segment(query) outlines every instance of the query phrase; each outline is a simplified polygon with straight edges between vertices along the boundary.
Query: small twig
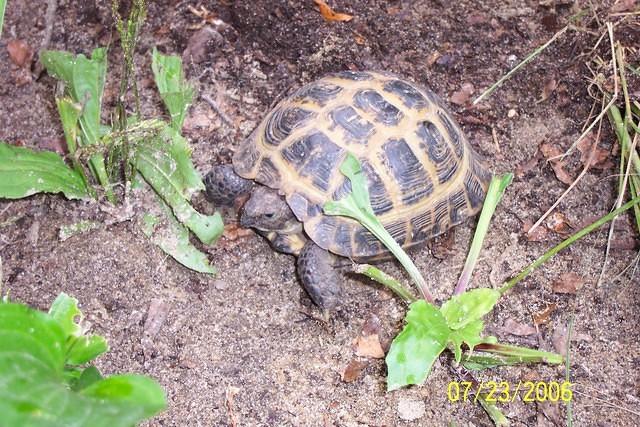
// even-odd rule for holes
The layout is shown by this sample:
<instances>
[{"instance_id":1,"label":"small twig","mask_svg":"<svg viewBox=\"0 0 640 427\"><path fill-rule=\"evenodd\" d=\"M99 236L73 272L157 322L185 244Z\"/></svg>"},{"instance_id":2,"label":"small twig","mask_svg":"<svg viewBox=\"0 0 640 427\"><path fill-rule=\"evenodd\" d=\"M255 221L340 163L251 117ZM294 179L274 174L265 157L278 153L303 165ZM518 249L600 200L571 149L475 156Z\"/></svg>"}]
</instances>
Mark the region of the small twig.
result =
<instances>
[{"instance_id":1,"label":"small twig","mask_svg":"<svg viewBox=\"0 0 640 427\"><path fill-rule=\"evenodd\" d=\"M234 127L233 121L229 118L227 114L219 108L215 101L209 96L204 94L200 97L205 101L209 104L209 105L214 111L223 121L227 125L231 127Z\"/></svg>"},{"instance_id":2,"label":"small twig","mask_svg":"<svg viewBox=\"0 0 640 427\"><path fill-rule=\"evenodd\" d=\"M533 59L546 48L569 29L569 26L566 26L559 31L548 41L543 45L536 49L517 65L500 79L484 92L473 101L473 105L477 104L483 99L488 96L492 93L515 73L521 68Z\"/></svg>"}]
</instances>

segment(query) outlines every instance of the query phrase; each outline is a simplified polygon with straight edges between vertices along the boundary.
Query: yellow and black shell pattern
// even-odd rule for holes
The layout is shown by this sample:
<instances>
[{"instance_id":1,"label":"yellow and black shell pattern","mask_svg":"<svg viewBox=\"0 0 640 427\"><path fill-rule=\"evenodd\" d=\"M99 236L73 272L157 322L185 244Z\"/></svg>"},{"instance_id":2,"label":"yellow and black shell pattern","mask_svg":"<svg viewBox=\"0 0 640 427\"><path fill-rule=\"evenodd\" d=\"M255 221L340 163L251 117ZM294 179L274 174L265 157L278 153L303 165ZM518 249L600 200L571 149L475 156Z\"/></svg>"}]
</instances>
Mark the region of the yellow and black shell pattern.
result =
<instances>
[{"instance_id":1,"label":"yellow and black shell pattern","mask_svg":"<svg viewBox=\"0 0 640 427\"><path fill-rule=\"evenodd\" d=\"M406 249L440 234L478 212L481 208L491 175L475 153L442 101L430 90L388 73L346 71L329 75L304 86L275 106L254 131L241 145L233 160L234 170L241 176L277 190L284 196L295 215L304 225L305 232L319 246L336 254L359 260L387 257L388 251L372 234L354 220L345 217L324 215L322 207L326 201L341 199L351 190L349 180L338 170L347 152L353 153L360 161L367 178L371 204L376 215L398 243Z\"/></svg>"}]
</instances>

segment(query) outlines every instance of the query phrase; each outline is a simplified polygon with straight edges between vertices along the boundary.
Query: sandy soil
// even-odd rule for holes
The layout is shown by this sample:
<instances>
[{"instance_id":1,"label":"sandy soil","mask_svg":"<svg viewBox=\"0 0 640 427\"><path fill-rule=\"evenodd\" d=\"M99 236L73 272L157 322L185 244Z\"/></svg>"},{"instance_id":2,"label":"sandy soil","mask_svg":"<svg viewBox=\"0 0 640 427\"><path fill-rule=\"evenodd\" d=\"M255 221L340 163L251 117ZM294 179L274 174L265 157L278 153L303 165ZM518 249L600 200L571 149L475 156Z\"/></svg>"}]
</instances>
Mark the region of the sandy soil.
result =
<instances>
[{"instance_id":1,"label":"sandy soil","mask_svg":"<svg viewBox=\"0 0 640 427\"><path fill-rule=\"evenodd\" d=\"M589 52L602 30L592 18L589 2L553 1L473 1L335 0L330 5L355 17L350 23L325 22L311 1L153 1L137 54L143 111L148 116L162 113L149 68L151 47L184 56L188 77L217 102L219 113L197 98L184 129L193 145L195 163L203 174L215 162L226 162L242 138L247 136L280 93L335 70L381 69L391 71L432 87L451 107L477 151L487 158L495 172L518 171L497 212L473 281L476 286L497 286L562 239L563 232L578 228L608 211L614 200L618 160L608 123L604 123L600 147L609 156L596 168L592 168L559 207L558 225L532 241L525 236L524 225L535 221L566 188L539 152L541 143L565 151L578 136L593 104L587 86ZM107 336L112 350L98 362L104 373L131 371L152 375L168 390L169 409L147 424L169 426L295 426L492 425L480 406L448 402L446 386L454 378L448 357L442 357L424 386L386 393L384 360L356 356L354 342L363 329L378 331L385 349L401 327L405 306L388 292L359 278L346 277L344 304L323 324L296 280L293 257L273 252L264 240L253 234L205 248L220 272L216 277L189 272L152 245L132 222L122 222L60 242L57 235L59 227L85 218L108 222L114 218L95 203L69 202L60 197L40 195L19 201L0 201L0 253L4 266L4 287L14 299L45 309L61 290L77 297L95 331ZM640 403L638 308L640 301L638 274L620 272L636 258L638 245L628 217L618 221L615 243L602 282L597 285L604 258L607 231L602 229L567 249L513 290L487 319L488 329L502 341L554 351L562 346L568 322L573 318L574 339L571 344L571 379L576 383L572 414L576 425L636 425ZM63 136L54 105L55 81L46 75L33 78L18 69L8 56L6 44L16 37L37 50L43 36L45 5L20 0L9 0L4 32L0 44L0 140L50 150ZM112 40L110 11L102 2L60 1L50 47L85 53ZM453 236L413 254L439 301L449 296L463 264L474 223L457 227ZM472 107L459 90L472 84L474 97L572 19L594 33L570 31L478 107ZM514 426L565 424L565 406L516 402L502 407ZM536 365L490 370L477 378L501 381L562 380L565 368ZM552 285L568 272L584 278L584 285L574 294L555 293ZM105 103L113 106L120 51L115 41L110 52L112 71ZM640 43L637 21L616 34L628 47ZM354 359L364 366L356 380L346 383L340 376ZM568 175L575 178L583 167L578 151L563 164ZM518 324L531 327L546 309L548 313L532 335L517 336ZM207 23L189 10L202 5L216 16ZM396 265L389 263L382 268L408 282ZM604 20L610 10L607 2L594 11ZM213 210L200 195L195 203L208 213ZM555 88L541 102L545 88ZM605 403L635 410L637 415ZM607 56L605 42L599 52Z\"/></svg>"}]
</instances>

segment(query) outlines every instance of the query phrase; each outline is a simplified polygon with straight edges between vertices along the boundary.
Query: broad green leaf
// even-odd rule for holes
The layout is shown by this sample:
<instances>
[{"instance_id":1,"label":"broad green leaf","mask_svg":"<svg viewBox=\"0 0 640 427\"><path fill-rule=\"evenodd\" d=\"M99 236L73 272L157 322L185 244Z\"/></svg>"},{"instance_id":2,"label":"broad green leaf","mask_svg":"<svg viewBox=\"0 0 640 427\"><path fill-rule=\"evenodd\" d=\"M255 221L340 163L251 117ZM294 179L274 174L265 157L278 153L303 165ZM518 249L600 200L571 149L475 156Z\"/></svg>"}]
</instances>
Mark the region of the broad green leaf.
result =
<instances>
[{"instance_id":1,"label":"broad green leaf","mask_svg":"<svg viewBox=\"0 0 640 427\"><path fill-rule=\"evenodd\" d=\"M202 215L193 208L189 202L191 193L202 184L186 153L181 139L171 139L171 144L178 144L169 148L161 138L145 144L139 144L136 148L133 161L136 168L157 193L172 209L178 221L184 224L205 244L211 244L223 233L223 225L219 212L211 216ZM169 130L169 136L175 137L177 133Z\"/></svg>"},{"instance_id":2,"label":"broad green leaf","mask_svg":"<svg viewBox=\"0 0 640 427\"><path fill-rule=\"evenodd\" d=\"M200 175L195 168L191 158L192 150L185 138L181 136L179 132L170 127L165 128L166 136L170 142L169 147L169 152L171 156L175 161L176 166L176 170L180 174L183 189L182 193L187 200L196 192L205 190L205 186Z\"/></svg>"},{"instance_id":3,"label":"broad green leaf","mask_svg":"<svg viewBox=\"0 0 640 427\"><path fill-rule=\"evenodd\" d=\"M499 291L494 289L483 288L481 289L474 289L455 296L443 304L440 310L448 325L453 330L457 330L462 328L468 324L479 319L491 311L501 295Z\"/></svg>"},{"instance_id":4,"label":"broad green leaf","mask_svg":"<svg viewBox=\"0 0 640 427\"><path fill-rule=\"evenodd\" d=\"M164 218L162 221L157 217L147 213L143 218L144 223L143 232L150 238L152 242L158 246L165 252L187 268L203 273L216 274L216 269L209 262L205 254L200 251L190 243L188 229L183 226L176 220L171 211L161 199L159 203L165 206L164 213Z\"/></svg>"},{"instance_id":5,"label":"broad green leaf","mask_svg":"<svg viewBox=\"0 0 640 427\"><path fill-rule=\"evenodd\" d=\"M68 167L57 153L46 151L34 151L27 148L13 146L0 141L0 197L14 199L23 198L39 192L62 193L69 199L85 199L89 197L88 191L81 175L76 171Z\"/></svg>"},{"instance_id":6,"label":"broad green leaf","mask_svg":"<svg viewBox=\"0 0 640 427\"><path fill-rule=\"evenodd\" d=\"M82 313L78 307L78 300L64 293L60 293L51 306L49 310L49 315L58 322L58 323L62 328L64 333L68 336L76 337L81 335L81 328L79 324L82 319Z\"/></svg>"},{"instance_id":7,"label":"broad green leaf","mask_svg":"<svg viewBox=\"0 0 640 427\"><path fill-rule=\"evenodd\" d=\"M171 116L171 126L178 132L182 127L186 113L193 100L195 92L193 88L184 78L181 59L177 56L160 54L155 47L152 54L152 68L154 75L156 84L160 93L161 97Z\"/></svg>"},{"instance_id":8,"label":"broad green leaf","mask_svg":"<svg viewBox=\"0 0 640 427\"><path fill-rule=\"evenodd\" d=\"M62 51L43 51L40 57L41 62L52 76L64 82L65 86L65 92L72 102L82 106L79 121L83 137L76 140L82 145L96 144L100 141L101 131L100 123L102 100L107 68L106 48L97 48L92 51L91 59L82 54L76 55ZM113 202L115 198L111 189L105 166L103 154L94 154L89 160L91 170L105 190L108 198ZM69 124L72 117L62 117L63 122ZM70 115L71 111L64 112Z\"/></svg>"},{"instance_id":9,"label":"broad green leaf","mask_svg":"<svg viewBox=\"0 0 640 427\"><path fill-rule=\"evenodd\" d=\"M106 339L99 335L90 335L86 336L81 336L75 339L70 346L67 354L66 363L72 365L81 365L91 361L100 355L108 351L109 349Z\"/></svg>"},{"instance_id":10,"label":"broad green leaf","mask_svg":"<svg viewBox=\"0 0 640 427\"><path fill-rule=\"evenodd\" d=\"M467 324L461 329L451 331L450 340L452 344L456 362L460 362L462 354L461 345L466 344L472 352L476 345L487 342L492 343L496 342L495 337L482 337L481 335L484 328L484 324L482 320L476 320Z\"/></svg>"},{"instance_id":11,"label":"broad green leaf","mask_svg":"<svg viewBox=\"0 0 640 427\"><path fill-rule=\"evenodd\" d=\"M103 379L103 377L99 371L95 366L90 366L79 372L79 374L75 380L71 385L72 390L79 391L85 388L94 383Z\"/></svg>"},{"instance_id":12,"label":"broad green leaf","mask_svg":"<svg viewBox=\"0 0 640 427\"><path fill-rule=\"evenodd\" d=\"M387 390L394 390L407 385L424 383L436 359L445 348L449 337L449 330L444 318L438 309L424 300L420 300L411 304L406 317L407 324L403 330L393 341L386 358L388 372L387 381Z\"/></svg>"},{"instance_id":13,"label":"broad green leaf","mask_svg":"<svg viewBox=\"0 0 640 427\"><path fill-rule=\"evenodd\" d=\"M104 337L96 335L83 336L80 324L83 318L82 313L78 307L78 300L62 292L52 304L49 311L49 315L56 320L63 330L67 337L65 346L66 350L66 358L65 363L71 365L78 365L86 363L94 359L101 354L108 351L108 345Z\"/></svg>"},{"instance_id":14,"label":"broad green leaf","mask_svg":"<svg viewBox=\"0 0 640 427\"><path fill-rule=\"evenodd\" d=\"M67 336L57 320L50 315L36 311L21 304L6 303L0 305L0 413L2 417L1 425L26 427L37 426L67 426L130 427L162 410L165 406L164 392L153 380L135 375L122 375L101 379L96 370L82 372L73 386L75 390L82 389L80 393L69 387L65 380L74 376L73 372L65 374L65 349ZM61 318L67 319L70 312L69 305L59 303L53 312L61 313Z\"/></svg>"}]
</instances>

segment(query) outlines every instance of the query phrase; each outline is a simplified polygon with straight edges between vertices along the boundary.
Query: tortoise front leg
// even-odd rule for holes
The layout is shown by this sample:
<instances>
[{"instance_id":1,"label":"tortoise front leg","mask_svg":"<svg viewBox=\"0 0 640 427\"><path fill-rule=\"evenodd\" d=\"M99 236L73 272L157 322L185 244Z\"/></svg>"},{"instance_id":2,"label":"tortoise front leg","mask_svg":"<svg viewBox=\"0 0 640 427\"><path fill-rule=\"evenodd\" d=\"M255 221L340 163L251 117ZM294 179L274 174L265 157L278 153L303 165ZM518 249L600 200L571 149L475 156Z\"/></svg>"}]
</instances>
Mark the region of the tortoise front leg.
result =
<instances>
[{"instance_id":1,"label":"tortoise front leg","mask_svg":"<svg viewBox=\"0 0 640 427\"><path fill-rule=\"evenodd\" d=\"M309 240L305 245L299 255L297 262L297 271L303 286L314 303L324 310L330 310L334 308L338 305L342 291L339 274L335 267L335 256L326 250L316 245L313 241Z\"/></svg>"},{"instance_id":2,"label":"tortoise front leg","mask_svg":"<svg viewBox=\"0 0 640 427\"><path fill-rule=\"evenodd\" d=\"M250 194L253 184L251 180L244 179L235 173L232 165L218 165L213 167L211 171L206 176L204 180L206 190L207 198L217 206L226 206L231 207L240 197Z\"/></svg>"}]
</instances>

